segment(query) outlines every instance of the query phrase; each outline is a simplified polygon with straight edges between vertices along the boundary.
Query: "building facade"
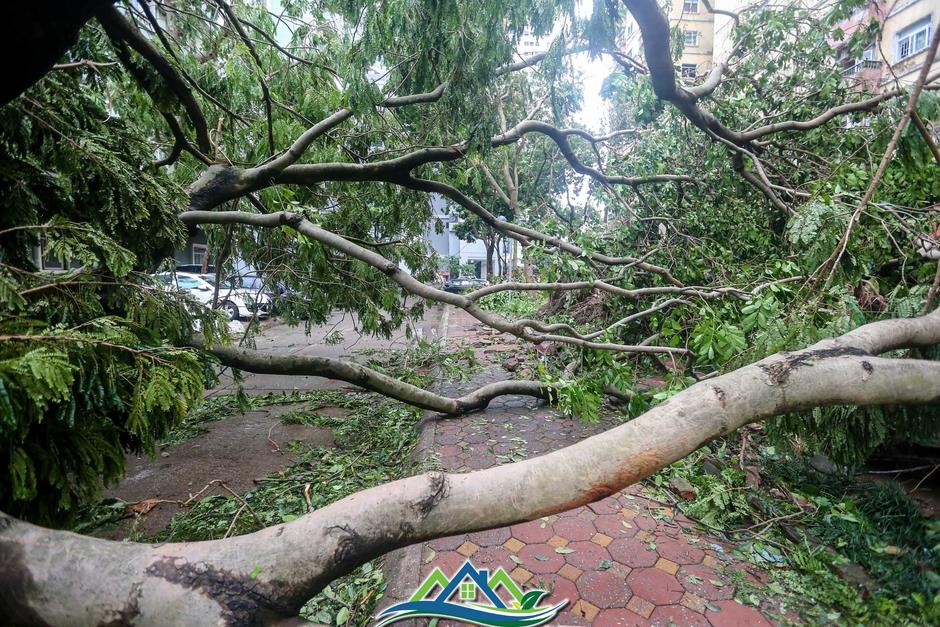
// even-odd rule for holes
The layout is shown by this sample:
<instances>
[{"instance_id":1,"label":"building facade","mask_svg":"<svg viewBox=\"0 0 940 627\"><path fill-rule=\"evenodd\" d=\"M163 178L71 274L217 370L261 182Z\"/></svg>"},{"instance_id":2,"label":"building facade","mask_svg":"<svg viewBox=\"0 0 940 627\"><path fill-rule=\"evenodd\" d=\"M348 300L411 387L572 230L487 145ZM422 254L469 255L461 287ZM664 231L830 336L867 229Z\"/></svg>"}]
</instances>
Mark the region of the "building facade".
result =
<instances>
[{"instance_id":1,"label":"building facade","mask_svg":"<svg viewBox=\"0 0 940 627\"><path fill-rule=\"evenodd\" d=\"M478 278L488 279L486 263L486 247L480 239L470 242L460 239L452 229L460 219L448 213L446 203L442 197L436 194L431 196L432 217L425 228L424 239L430 249L437 254L440 262L439 273L443 279L451 278L451 258L455 259L460 266L472 265L474 269L472 274ZM441 228L438 233L438 224Z\"/></svg>"},{"instance_id":2,"label":"building facade","mask_svg":"<svg viewBox=\"0 0 940 627\"><path fill-rule=\"evenodd\" d=\"M940 58L928 59L928 47L940 20L940 0L874 0L856 9L851 16L839 25L847 33L852 33L875 21L880 27L860 57L856 57L837 47L837 55L843 66L843 74L848 78L857 80L859 86L870 91L879 91L912 84L925 63L931 64L930 73L940 71Z\"/></svg>"}]
</instances>

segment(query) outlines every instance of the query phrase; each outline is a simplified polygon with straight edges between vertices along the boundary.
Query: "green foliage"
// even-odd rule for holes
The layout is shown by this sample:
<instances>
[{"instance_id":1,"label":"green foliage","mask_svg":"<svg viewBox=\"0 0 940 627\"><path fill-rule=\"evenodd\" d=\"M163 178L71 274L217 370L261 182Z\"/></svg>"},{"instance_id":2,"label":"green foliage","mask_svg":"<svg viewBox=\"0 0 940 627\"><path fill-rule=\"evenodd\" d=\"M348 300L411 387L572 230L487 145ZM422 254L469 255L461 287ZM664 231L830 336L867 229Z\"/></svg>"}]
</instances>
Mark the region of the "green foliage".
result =
<instances>
[{"instance_id":1,"label":"green foliage","mask_svg":"<svg viewBox=\"0 0 940 627\"><path fill-rule=\"evenodd\" d=\"M18 226L69 221L87 234L106 233L102 241L115 241L136 255L141 265L152 265L182 242L183 230L174 213L184 204L181 190L162 174L151 169L152 152L141 139L142 129L131 119L109 115L102 83L84 83L73 74L54 71L16 100L0 109L0 230ZM5 263L29 264L30 247L37 243L41 230L9 231L2 244ZM85 264L95 243L93 238L62 240L51 250ZM130 259L125 254L123 264L125 274Z\"/></svg>"},{"instance_id":2,"label":"green foliage","mask_svg":"<svg viewBox=\"0 0 940 627\"><path fill-rule=\"evenodd\" d=\"M405 349L381 350L369 350L361 352L369 356L368 366L393 377L420 387L428 387L435 378L450 382L469 380L481 367L474 354L472 347L465 345L453 350L448 350L442 342L422 339Z\"/></svg>"},{"instance_id":3,"label":"green foliage","mask_svg":"<svg viewBox=\"0 0 940 627\"><path fill-rule=\"evenodd\" d=\"M940 575L936 572L939 529L897 483L855 480L850 475L818 473L803 455L781 455L758 435L751 449L759 451L757 464L747 470L752 473L759 469L762 488L749 488L745 472L738 468L738 454L724 441L713 443L651 477L650 484L665 490L678 478L690 483L696 494L677 505L686 514L728 534L734 544L733 555L763 567L772 579L766 587L756 586L742 578L735 582L739 601L757 604L758 594L775 598L775 605L794 611L810 624L884 624L886 618L899 625L935 624L940 611ZM837 575L838 567L848 562L861 566L871 579L867 598ZM790 530L785 534L781 531L784 524ZM794 533L803 539L792 541Z\"/></svg>"},{"instance_id":4,"label":"green foliage","mask_svg":"<svg viewBox=\"0 0 940 627\"><path fill-rule=\"evenodd\" d=\"M55 275L12 265L19 256L15 243L0 269L0 284L7 295L0 317L0 465L11 479L0 486L0 509L27 519L52 524L67 521L77 508L95 498L102 485L123 477L125 450L152 452L156 441L168 433L201 397L205 383L214 377L205 358L193 349L174 347L190 337L197 322L209 337L225 337L217 316L172 302L131 271L137 259L130 250L91 227L57 217L42 225L7 228L0 237L40 231L48 249L84 265Z\"/></svg>"},{"instance_id":5,"label":"green foliage","mask_svg":"<svg viewBox=\"0 0 940 627\"><path fill-rule=\"evenodd\" d=\"M485 296L478 301L484 309L496 311L512 318L531 318L546 304L547 300L544 296L537 292L521 292L503 291Z\"/></svg>"}]
</instances>

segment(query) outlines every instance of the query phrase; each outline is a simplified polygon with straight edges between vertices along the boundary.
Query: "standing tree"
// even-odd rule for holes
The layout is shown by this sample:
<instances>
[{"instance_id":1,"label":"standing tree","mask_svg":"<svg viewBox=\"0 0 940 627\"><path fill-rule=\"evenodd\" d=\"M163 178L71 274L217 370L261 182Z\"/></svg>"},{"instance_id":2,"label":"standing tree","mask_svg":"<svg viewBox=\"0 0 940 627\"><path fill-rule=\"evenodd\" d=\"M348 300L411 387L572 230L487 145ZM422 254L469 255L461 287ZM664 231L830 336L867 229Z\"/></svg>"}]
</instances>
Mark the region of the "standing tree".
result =
<instances>
[{"instance_id":1,"label":"standing tree","mask_svg":"<svg viewBox=\"0 0 940 627\"><path fill-rule=\"evenodd\" d=\"M927 229L940 188L928 138L907 122L936 114L935 77L922 71L913 85L866 96L846 86L826 45L851 3L830 10L752 9L738 16L735 51L698 86L678 81L668 23L653 0L598 3L589 21L567 13L568 3L539 0L387 3L293 0L280 13L226 0L164 2L84 3L93 15L59 64L2 110L3 189L0 344L0 461L11 479L0 487L0 506L22 518L56 523L105 481L120 477L123 448L148 448L187 412L218 363L252 372L330 376L447 416L481 409L500 393L565 398L568 383L560 377L492 384L460 398L446 398L345 360L260 354L230 342L217 315L153 289L146 277L192 227L296 293L286 315L320 322L334 309L354 311L368 333L385 334L421 313L426 302L446 303L523 342L555 343L587 371L580 384L604 389L631 384L625 372L646 363L704 378L621 426L549 455L468 474L427 473L357 493L288 523L226 540L158 545L110 542L48 529L0 513L0 609L16 624L286 622L327 583L377 555L422 540L527 520L601 499L747 423L794 413L808 431L837 427L799 413L815 408L919 405L940 400L940 365L925 352L940 341L934 262L920 259L907 241ZM428 194L440 194L492 231L525 246L546 282L506 282L460 296L428 286L435 269L419 238L430 216ZM610 216L607 225L545 232L520 220L511 196L507 213L494 207L500 192L468 185L467 170L510 159L523 171L501 195L526 188L543 161L506 154L532 143L551 161L588 180ZM608 91L630 131L597 136L566 124L564 97L578 79L567 59L586 49L622 64ZM599 292L609 297L606 319L585 324L504 318L480 305L483 295L508 291ZM551 117L536 104L496 107L510 82L532 83L546 60ZM634 16L644 36L645 65L625 57L613 44L624 10ZM512 52L523 30L546 35L559 21L565 24L552 51L524 59ZM53 277L36 270L34 248L78 264ZM32 41L37 62L57 56L73 31ZM855 297L864 281L878 285L885 302ZM905 408L907 426L925 428L924 414ZM42 16L12 11L29 31ZM558 189L553 174L541 192L548 204Z\"/></svg>"}]
</instances>

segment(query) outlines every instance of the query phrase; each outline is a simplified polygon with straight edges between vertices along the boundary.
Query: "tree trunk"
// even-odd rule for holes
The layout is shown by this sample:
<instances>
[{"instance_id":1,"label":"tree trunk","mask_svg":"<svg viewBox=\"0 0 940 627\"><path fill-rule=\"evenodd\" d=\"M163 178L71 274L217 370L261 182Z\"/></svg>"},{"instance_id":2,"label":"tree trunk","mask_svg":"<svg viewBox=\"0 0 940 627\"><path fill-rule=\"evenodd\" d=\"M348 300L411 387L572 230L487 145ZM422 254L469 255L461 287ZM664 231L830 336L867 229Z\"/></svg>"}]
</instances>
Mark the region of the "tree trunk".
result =
<instances>
[{"instance_id":1,"label":"tree trunk","mask_svg":"<svg viewBox=\"0 0 940 627\"><path fill-rule=\"evenodd\" d=\"M494 275L493 270L493 260L494 244L492 238L483 239L486 251L486 265L487 279L491 279Z\"/></svg>"},{"instance_id":2,"label":"tree trunk","mask_svg":"<svg viewBox=\"0 0 940 627\"><path fill-rule=\"evenodd\" d=\"M304 603L335 578L392 549L430 539L507 525L574 508L610 495L684 457L708 441L764 418L824 405L940 402L940 362L876 357L877 353L940 343L940 310L919 319L879 321L797 352L782 353L690 387L632 421L558 451L516 463L465 474L426 473L359 492L292 522L238 537L206 542L147 544L112 542L39 527L0 514L0 613L13 623L66 625L131 623L142 625L205 624L255 624L294 617Z\"/></svg>"}]
</instances>

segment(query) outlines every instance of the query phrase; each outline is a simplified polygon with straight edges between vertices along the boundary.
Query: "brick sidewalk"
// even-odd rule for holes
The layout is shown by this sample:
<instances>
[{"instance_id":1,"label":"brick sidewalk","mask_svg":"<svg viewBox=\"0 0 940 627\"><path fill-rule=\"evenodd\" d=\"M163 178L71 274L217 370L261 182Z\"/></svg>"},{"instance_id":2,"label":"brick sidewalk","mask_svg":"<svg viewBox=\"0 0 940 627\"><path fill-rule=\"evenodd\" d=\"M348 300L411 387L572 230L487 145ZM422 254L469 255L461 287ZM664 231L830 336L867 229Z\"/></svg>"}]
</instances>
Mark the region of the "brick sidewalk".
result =
<instances>
[{"instance_id":1,"label":"brick sidewalk","mask_svg":"<svg viewBox=\"0 0 940 627\"><path fill-rule=\"evenodd\" d=\"M526 589L539 588L552 592L545 603L568 599L569 604L552 625L624 626L629 625L756 627L774 624L767 616L734 600L735 588L728 579L729 568L741 569L754 583L766 578L751 565L731 559L730 546L699 531L694 523L670 507L645 496L641 486L635 485L616 495L585 507L510 527L444 538L426 543L420 548L420 579L438 567L449 577L469 558L477 568L503 568ZM561 448L617 425L610 418L591 425L560 416L551 408L530 398L509 396L495 400L486 412L428 424L424 442L446 472L466 472L508 463ZM477 340L476 321L460 310L451 310L448 336L452 341ZM484 370L468 382L443 388L442 393L456 394L508 376L498 365L484 363ZM485 357L484 349L477 349L478 356Z\"/></svg>"}]
</instances>

